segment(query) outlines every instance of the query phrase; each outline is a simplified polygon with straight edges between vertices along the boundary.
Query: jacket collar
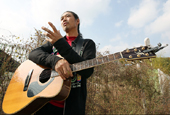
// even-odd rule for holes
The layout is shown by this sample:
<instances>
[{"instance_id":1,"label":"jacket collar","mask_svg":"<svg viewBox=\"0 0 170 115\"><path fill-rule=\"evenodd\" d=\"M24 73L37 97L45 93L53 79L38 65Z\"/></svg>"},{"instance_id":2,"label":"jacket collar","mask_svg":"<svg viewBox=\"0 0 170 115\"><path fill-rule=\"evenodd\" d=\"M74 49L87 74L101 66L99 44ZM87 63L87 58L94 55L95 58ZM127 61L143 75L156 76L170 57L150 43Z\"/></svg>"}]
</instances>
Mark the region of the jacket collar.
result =
<instances>
[{"instance_id":1,"label":"jacket collar","mask_svg":"<svg viewBox=\"0 0 170 115\"><path fill-rule=\"evenodd\" d=\"M72 46L75 47L78 41L81 37L80 33L72 43ZM63 38L67 39L66 36Z\"/></svg>"}]
</instances>

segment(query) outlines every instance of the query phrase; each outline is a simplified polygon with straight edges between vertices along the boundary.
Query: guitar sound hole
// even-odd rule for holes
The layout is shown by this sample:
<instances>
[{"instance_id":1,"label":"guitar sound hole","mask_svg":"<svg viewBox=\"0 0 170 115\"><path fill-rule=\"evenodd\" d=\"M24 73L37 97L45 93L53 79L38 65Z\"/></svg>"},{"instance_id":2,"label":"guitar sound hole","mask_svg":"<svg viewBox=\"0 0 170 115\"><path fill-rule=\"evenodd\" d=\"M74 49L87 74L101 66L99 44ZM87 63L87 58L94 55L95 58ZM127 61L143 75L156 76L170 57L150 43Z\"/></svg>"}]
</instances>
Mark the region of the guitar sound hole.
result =
<instances>
[{"instance_id":1,"label":"guitar sound hole","mask_svg":"<svg viewBox=\"0 0 170 115\"><path fill-rule=\"evenodd\" d=\"M44 83L48 81L50 79L51 75L51 70L49 69L44 69L40 75L39 77L39 81L42 83Z\"/></svg>"}]
</instances>

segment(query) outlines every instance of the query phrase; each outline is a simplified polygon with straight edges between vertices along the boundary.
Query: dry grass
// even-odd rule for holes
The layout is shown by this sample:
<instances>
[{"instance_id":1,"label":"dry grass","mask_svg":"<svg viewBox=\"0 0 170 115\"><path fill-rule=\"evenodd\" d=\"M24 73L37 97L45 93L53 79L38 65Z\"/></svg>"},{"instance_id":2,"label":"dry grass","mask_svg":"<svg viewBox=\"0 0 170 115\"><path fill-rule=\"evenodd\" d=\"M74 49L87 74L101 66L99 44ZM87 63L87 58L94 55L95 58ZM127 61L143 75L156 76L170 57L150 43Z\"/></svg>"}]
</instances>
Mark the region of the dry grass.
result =
<instances>
[{"instance_id":1,"label":"dry grass","mask_svg":"<svg viewBox=\"0 0 170 115\"><path fill-rule=\"evenodd\" d=\"M170 96L168 95L162 95L160 92L158 77L158 74L156 73L154 68L147 63L143 62L145 63L140 64L140 69L136 69L136 65L127 66L126 67L124 62L122 63L117 64L113 63L106 64L95 68L95 71L92 77L88 79L88 94L86 110L86 114L169 114L170 112L170 108L169 110L170 104L170 103L167 102L170 100ZM165 83L169 86L169 82Z\"/></svg>"}]
</instances>

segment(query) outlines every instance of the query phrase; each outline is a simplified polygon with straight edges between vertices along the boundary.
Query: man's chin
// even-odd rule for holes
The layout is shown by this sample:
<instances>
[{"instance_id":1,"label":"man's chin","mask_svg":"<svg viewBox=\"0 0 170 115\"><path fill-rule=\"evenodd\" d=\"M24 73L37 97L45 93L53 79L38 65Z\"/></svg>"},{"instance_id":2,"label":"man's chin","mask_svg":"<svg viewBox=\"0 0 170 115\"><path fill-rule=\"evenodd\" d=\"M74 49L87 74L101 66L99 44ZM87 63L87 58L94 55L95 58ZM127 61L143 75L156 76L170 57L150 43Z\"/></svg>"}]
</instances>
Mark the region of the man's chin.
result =
<instances>
[{"instance_id":1,"label":"man's chin","mask_svg":"<svg viewBox=\"0 0 170 115\"><path fill-rule=\"evenodd\" d=\"M63 29L66 33L70 31L69 30L67 27Z\"/></svg>"}]
</instances>

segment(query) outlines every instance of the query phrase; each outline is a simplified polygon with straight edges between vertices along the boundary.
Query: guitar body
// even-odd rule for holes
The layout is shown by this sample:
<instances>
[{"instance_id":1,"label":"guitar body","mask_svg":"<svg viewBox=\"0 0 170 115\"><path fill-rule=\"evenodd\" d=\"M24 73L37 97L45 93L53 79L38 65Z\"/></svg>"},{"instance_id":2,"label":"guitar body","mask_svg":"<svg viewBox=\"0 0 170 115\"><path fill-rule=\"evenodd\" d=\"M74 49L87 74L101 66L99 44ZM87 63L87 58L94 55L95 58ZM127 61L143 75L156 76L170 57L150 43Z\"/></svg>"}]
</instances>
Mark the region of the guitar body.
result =
<instances>
[{"instance_id":1,"label":"guitar body","mask_svg":"<svg viewBox=\"0 0 170 115\"><path fill-rule=\"evenodd\" d=\"M45 75L50 72L45 72L45 70L50 71L52 71L49 69L38 65L29 60L27 60L19 66L15 72L10 82L3 100L2 108L5 114L20 114L22 115L35 113L36 111L42 107L51 100L56 100L60 101L65 100L68 96L70 92L71 86L71 79L66 80L64 81L60 76L56 76L50 77L50 79L44 83L41 83L39 80L40 75ZM27 83L28 87L26 87ZM25 91L24 90L25 87Z\"/></svg>"}]
</instances>

